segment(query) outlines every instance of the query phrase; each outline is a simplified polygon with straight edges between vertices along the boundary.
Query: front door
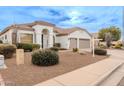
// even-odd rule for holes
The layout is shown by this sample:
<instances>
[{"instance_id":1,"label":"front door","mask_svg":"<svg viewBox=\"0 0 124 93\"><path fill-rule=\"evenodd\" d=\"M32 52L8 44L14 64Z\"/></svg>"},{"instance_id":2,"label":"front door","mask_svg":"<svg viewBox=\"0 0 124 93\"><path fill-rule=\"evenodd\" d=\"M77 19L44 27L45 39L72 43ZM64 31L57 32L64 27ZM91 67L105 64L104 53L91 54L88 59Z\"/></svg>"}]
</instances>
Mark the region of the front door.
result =
<instances>
[{"instance_id":1,"label":"front door","mask_svg":"<svg viewBox=\"0 0 124 93\"><path fill-rule=\"evenodd\" d=\"M48 35L42 35L42 48L48 48Z\"/></svg>"}]
</instances>

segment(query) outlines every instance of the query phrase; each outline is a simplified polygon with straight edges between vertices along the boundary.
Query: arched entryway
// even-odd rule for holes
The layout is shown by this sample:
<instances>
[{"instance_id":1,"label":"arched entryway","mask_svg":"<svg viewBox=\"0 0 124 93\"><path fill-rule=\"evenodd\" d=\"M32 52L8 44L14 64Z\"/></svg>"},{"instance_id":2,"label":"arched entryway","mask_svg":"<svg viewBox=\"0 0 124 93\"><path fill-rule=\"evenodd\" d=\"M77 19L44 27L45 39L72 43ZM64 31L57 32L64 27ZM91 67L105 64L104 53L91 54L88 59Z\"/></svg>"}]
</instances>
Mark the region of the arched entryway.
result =
<instances>
[{"instance_id":1,"label":"arched entryway","mask_svg":"<svg viewBox=\"0 0 124 93\"><path fill-rule=\"evenodd\" d=\"M42 32L41 40L42 46L42 48L48 48L48 43L49 33L48 29L43 29Z\"/></svg>"}]
</instances>

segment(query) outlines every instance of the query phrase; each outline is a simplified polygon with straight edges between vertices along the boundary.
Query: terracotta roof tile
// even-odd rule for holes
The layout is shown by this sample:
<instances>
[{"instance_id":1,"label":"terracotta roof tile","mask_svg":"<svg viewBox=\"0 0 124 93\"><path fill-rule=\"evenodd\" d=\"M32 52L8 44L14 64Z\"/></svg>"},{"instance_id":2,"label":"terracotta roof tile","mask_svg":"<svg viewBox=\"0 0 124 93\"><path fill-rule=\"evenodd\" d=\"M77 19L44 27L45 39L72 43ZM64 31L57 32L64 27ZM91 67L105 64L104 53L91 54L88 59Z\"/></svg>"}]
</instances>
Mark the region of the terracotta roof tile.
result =
<instances>
[{"instance_id":1,"label":"terracotta roof tile","mask_svg":"<svg viewBox=\"0 0 124 93\"><path fill-rule=\"evenodd\" d=\"M6 32L10 29L16 29L14 28L22 30L28 30L33 31L35 30L31 27L38 24L41 25L50 26L54 27L55 25L47 22L41 21L35 21L35 22L24 24L18 24L9 26L4 29L0 34L1 35Z\"/></svg>"},{"instance_id":2,"label":"terracotta roof tile","mask_svg":"<svg viewBox=\"0 0 124 93\"><path fill-rule=\"evenodd\" d=\"M67 28L63 28L55 27L55 25L47 22L41 21L36 21L32 23L22 24L20 24L12 25L4 29L0 34L0 35L6 32L10 29L14 29L17 28L15 29L26 30L33 31L35 30L31 27L38 24L41 25L50 26L54 27L54 32L59 33L56 35L67 35L75 31L80 30L86 31L91 37L91 34L85 29L79 27Z\"/></svg>"},{"instance_id":3,"label":"terracotta roof tile","mask_svg":"<svg viewBox=\"0 0 124 93\"><path fill-rule=\"evenodd\" d=\"M0 34L1 35L11 29L24 30L34 31L34 29L30 27L22 25L13 25L6 27Z\"/></svg>"},{"instance_id":4,"label":"terracotta roof tile","mask_svg":"<svg viewBox=\"0 0 124 93\"><path fill-rule=\"evenodd\" d=\"M19 25L25 25L31 27L35 25L40 24L38 25L50 26L54 27L55 25L51 23L43 21L35 21L31 23L21 24Z\"/></svg>"},{"instance_id":5,"label":"terracotta roof tile","mask_svg":"<svg viewBox=\"0 0 124 93\"><path fill-rule=\"evenodd\" d=\"M67 35L78 30L81 30L86 31L91 37L91 34L85 29L79 27L67 28L65 29L56 27L55 26L54 31L58 33L58 36L65 35Z\"/></svg>"}]
</instances>

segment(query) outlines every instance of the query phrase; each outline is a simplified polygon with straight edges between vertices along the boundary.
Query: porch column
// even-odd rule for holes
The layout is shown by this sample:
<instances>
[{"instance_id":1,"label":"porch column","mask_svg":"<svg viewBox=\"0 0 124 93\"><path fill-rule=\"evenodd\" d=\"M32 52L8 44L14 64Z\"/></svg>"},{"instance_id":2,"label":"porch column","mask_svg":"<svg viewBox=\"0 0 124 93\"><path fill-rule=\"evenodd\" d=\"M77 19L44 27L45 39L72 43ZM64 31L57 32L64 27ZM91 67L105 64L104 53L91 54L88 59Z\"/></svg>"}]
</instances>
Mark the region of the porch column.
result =
<instances>
[{"instance_id":1,"label":"porch column","mask_svg":"<svg viewBox=\"0 0 124 93\"><path fill-rule=\"evenodd\" d=\"M92 52L92 37L90 40L90 48Z\"/></svg>"},{"instance_id":2,"label":"porch column","mask_svg":"<svg viewBox=\"0 0 124 93\"><path fill-rule=\"evenodd\" d=\"M41 35L42 37L41 33L36 33L36 38L35 36L36 42L34 43L39 44L40 44L40 47L42 47L42 43L41 38L42 40Z\"/></svg>"},{"instance_id":3,"label":"porch column","mask_svg":"<svg viewBox=\"0 0 124 93\"><path fill-rule=\"evenodd\" d=\"M33 36L33 43L36 43L36 33L34 31Z\"/></svg>"},{"instance_id":4,"label":"porch column","mask_svg":"<svg viewBox=\"0 0 124 93\"><path fill-rule=\"evenodd\" d=\"M49 36L48 41L48 48L53 47L53 33L50 32L48 38Z\"/></svg>"},{"instance_id":5,"label":"porch column","mask_svg":"<svg viewBox=\"0 0 124 93\"><path fill-rule=\"evenodd\" d=\"M79 48L79 38L77 38L77 48Z\"/></svg>"},{"instance_id":6,"label":"porch column","mask_svg":"<svg viewBox=\"0 0 124 93\"><path fill-rule=\"evenodd\" d=\"M68 38L67 47L68 50L70 46L70 38Z\"/></svg>"},{"instance_id":7,"label":"porch column","mask_svg":"<svg viewBox=\"0 0 124 93\"><path fill-rule=\"evenodd\" d=\"M19 34L22 34L17 31L16 35L17 34L16 40L17 38L16 42L18 43L21 43L21 35Z\"/></svg>"}]
</instances>

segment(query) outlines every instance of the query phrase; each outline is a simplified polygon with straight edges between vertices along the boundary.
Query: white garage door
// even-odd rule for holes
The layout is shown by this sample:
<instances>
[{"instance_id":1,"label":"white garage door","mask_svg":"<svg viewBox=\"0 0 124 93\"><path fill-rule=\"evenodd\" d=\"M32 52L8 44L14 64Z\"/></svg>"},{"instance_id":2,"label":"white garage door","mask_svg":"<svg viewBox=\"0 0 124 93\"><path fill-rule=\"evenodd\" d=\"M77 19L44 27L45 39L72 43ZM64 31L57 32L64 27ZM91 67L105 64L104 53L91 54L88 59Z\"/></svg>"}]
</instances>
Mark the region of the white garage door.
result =
<instances>
[{"instance_id":1,"label":"white garage door","mask_svg":"<svg viewBox=\"0 0 124 93\"><path fill-rule=\"evenodd\" d=\"M90 48L90 40L88 39L79 39L79 48L81 49L86 48Z\"/></svg>"},{"instance_id":2,"label":"white garage door","mask_svg":"<svg viewBox=\"0 0 124 93\"><path fill-rule=\"evenodd\" d=\"M75 38L70 38L70 48L73 49L71 48L76 48L77 46L77 39Z\"/></svg>"}]
</instances>

